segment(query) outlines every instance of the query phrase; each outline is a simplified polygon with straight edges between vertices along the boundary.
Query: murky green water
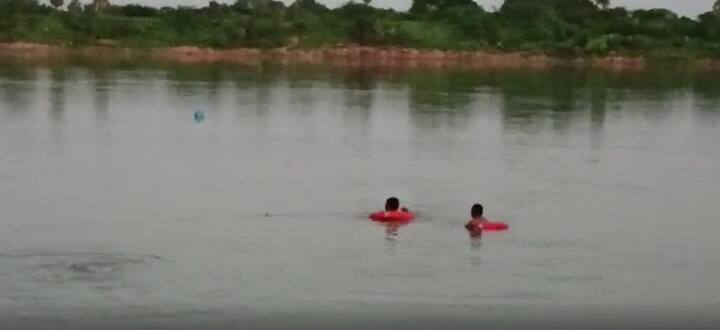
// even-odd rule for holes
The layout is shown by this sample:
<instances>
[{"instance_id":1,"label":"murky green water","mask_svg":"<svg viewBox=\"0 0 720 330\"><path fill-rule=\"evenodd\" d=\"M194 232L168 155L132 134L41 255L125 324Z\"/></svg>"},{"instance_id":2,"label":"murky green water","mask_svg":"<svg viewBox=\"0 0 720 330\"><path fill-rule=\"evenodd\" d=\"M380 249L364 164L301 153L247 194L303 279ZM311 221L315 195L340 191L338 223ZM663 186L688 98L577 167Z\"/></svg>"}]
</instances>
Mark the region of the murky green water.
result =
<instances>
[{"instance_id":1,"label":"murky green water","mask_svg":"<svg viewBox=\"0 0 720 330\"><path fill-rule=\"evenodd\" d=\"M567 70L466 72L290 69L285 71L219 67L141 68L36 67L0 65L0 315L19 328L38 327L129 326L204 327L224 320L264 327L417 327L538 326L548 320L597 324L614 319L604 315L662 315L664 321L715 323L720 300L720 203L720 77L667 69L643 73L604 73ZM366 214L380 208L391 194L420 214L417 221L394 232L365 220ZM489 217L509 222L512 230L472 242L463 228L471 203L482 201ZM205 121L195 122L193 112L204 111Z\"/></svg>"}]
</instances>

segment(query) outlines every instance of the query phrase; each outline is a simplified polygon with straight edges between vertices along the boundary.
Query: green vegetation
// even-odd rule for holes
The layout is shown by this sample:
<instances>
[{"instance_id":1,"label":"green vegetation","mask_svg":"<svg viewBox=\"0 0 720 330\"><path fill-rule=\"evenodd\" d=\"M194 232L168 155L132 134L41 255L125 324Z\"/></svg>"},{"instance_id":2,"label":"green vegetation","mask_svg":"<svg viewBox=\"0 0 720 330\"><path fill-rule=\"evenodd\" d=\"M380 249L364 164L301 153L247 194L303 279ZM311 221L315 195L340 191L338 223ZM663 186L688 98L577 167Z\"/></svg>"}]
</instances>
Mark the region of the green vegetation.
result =
<instances>
[{"instance_id":1,"label":"green vegetation","mask_svg":"<svg viewBox=\"0 0 720 330\"><path fill-rule=\"evenodd\" d=\"M720 57L720 0L707 12L694 19L679 16L665 9L631 10L611 6L609 0L508 0L496 11L487 11L471 0L414 0L408 13L372 7L370 1L350 2L333 10L313 0L296 0L290 5L270 0L238 0L232 4L221 4L213 0L203 7L152 8L140 5L113 6L108 0L95 0L91 3L84 3L80 0L52 0L49 5L39 4L37 0L0 0L0 41L24 41L71 45L93 44L99 42L137 47L191 45L225 48L238 47L321 47L348 44L407 47L423 49L510 51L523 51L568 56L620 54L664 58Z\"/></svg>"}]
</instances>

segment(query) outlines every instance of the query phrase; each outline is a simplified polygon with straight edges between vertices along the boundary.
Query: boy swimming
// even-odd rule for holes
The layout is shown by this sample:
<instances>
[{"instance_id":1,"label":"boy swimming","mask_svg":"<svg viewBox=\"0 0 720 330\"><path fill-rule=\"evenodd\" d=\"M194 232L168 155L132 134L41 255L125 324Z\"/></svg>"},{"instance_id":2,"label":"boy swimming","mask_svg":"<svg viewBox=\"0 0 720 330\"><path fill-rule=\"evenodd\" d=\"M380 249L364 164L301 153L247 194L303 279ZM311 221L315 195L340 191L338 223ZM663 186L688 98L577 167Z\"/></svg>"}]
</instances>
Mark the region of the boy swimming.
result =
<instances>
[{"instance_id":1,"label":"boy swimming","mask_svg":"<svg viewBox=\"0 0 720 330\"><path fill-rule=\"evenodd\" d=\"M369 216L372 220L376 221L385 222L407 222L411 221L415 219L415 215L403 206L401 209L399 199L395 197L391 197L386 200L385 209L384 211L375 212Z\"/></svg>"},{"instance_id":2,"label":"boy swimming","mask_svg":"<svg viewBox=\"0 0 720 330\"><path fill-rule=\"evenodd\" d=\"M483 216L484 209L482 205L478 203L473 205L471 209L471 220L464 226L469 232L472 237L478 237L482 235L483 228L484 224L489 221Z\"/></svg>"},{"instance_id":3,"label":"boy swimming","mask_svg":"<svg viewBox=\"0 0 720 330\"><path fill-rule=\"evenodd\" d=\"M391 197L386 200L385 209L386 212L396 211L400 208L400 204L399 199L395 197Z\"/></svg>"},{"instance_id":4,"label":"boy swimming","mask_svg":"<svg viewBox=\"0 0 720 330\"><path fill-rule=\"evenodd\" d=\"M408 208L404 207L400 208L400 203L399 199L395 197L391 197L386 200L385 209L386 213L387 212L399 211L407 213L410 212Z\"/></svg>"},{"instance_id":5,"label":"boy swimming","mask_svg":"<svg viewBox=\"0 0 720 330\"><path fill-rule=\"evenodd\" d=\"M478 237L482 235L483 231L505 231L509 229L508 223L500 222L492 222L483 216L484 210L483 206L480 204L476 204L472 206L471 213L471 220L464 226L470 233L471 237Z\"/></svg>"}]
</instances>

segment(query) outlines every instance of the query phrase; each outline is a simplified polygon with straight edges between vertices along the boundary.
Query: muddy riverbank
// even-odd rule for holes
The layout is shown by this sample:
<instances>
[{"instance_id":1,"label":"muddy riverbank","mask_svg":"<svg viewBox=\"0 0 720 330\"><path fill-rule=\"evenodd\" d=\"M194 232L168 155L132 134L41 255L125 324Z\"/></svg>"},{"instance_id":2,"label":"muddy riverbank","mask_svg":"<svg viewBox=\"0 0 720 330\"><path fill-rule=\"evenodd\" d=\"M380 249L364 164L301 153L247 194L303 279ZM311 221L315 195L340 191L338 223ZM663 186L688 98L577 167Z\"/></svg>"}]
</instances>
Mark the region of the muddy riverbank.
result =
<instances>
[{"instance_id":1,"label":"muddy riverbank","mask_svg":"<svg viewBox=\"0 0 720 330\"><path fill-rule=\"evenodd\" d=\"M216 49L187 46L159 48L129 48L106 43L90 46L74 47L20 42L0 44L0 58L29 62L44 62L65 61L70 59L103 62L136 61L155 61L165 63L227 63L253 66L268 63L284 65L304 64L349 67L363 66L376 67L420 67L481 69L486 68L529 68L540 69L558 66L572 66L627 71L643 70L649 66L649 61L641 57L612 56L579 58L563 58L540 54L522 53L501 53L481 51L458 51L422 50L403 48L387 48L356 46L348 46L312 49L287 48L265 49L246 48L226 49ZM702 68L713 69L720 68L720 62L705 59L689 61L693 65Z\"/></svg>"}]
</instances>

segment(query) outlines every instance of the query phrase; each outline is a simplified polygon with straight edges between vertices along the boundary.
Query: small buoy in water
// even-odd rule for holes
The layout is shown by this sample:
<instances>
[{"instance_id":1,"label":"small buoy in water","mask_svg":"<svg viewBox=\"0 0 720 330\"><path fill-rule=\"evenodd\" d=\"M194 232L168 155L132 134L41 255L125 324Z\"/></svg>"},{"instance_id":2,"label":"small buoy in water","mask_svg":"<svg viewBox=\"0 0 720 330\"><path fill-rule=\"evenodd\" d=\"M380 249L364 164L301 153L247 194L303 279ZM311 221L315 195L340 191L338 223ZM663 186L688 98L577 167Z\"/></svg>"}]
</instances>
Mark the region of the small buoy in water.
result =
<instances>
[{"instance_id":1,"label":"small buoy in water","mask_svg":"<svg viewBox=\"0 0 720 330\"><path fill-rule=\"evenodd\" d=\"M204 121L205 117L204 113L201 111L198 110L194 112L194 118L195 122L199 123L203 121Z\"/></svg>"}]
</instances>

